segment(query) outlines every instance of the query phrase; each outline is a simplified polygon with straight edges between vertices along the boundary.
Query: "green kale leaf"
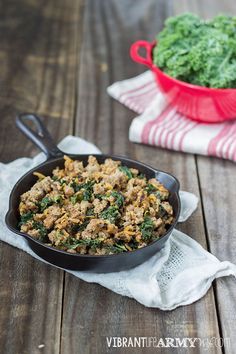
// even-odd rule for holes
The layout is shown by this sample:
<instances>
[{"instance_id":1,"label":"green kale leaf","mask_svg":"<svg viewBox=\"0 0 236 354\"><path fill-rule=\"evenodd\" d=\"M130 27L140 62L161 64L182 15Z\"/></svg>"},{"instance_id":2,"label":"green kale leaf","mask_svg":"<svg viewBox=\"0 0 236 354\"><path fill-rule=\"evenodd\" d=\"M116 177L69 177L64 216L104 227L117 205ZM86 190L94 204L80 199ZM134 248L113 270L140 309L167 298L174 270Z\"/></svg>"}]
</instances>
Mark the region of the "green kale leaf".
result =
<instances>
[{"instance_id":1,"label":"green kale leaf","mask_svg":"<svg viewBox=\"0 0 236 354\"><path fill-rule=\"evenodd\" d=\"M170 76L189 83L202 86L216 88L236 88L236 16L217 15L212 21L203 21L198 16L188 13L174 17L171 17L166 20L164 28L157 36L157 44L153 51L153 62L161 69Z\"/></svg>"},{"instance_id":2,"label":"green kale leaf","mask_svg":"<svg viewBox=\"0 0 236 354\"><path fill-rule=\"evenodd\" d=\"M67 242L63 244L63 245L69 249L75 249L80 246L85 246L95 250L97 248L101 246L102 242L101 240L97 239L82 239L78 240L73 238L70 238Z\"/></svg>"},{"instance_id":3,"label":"green kale leaf","mask_svg":"<svg viewBox=\"0 0 236 354\"><path fill-rule=\"evenodd\" d=\"M120 165L119 170L125 174L128 178L129 179L133 178L133 175L129 168L126 166L121 166Z\"/></svg>"},{"instance_id":4,"label":"green kale leaf","mask_svg":"<svg viewBox=\"0 0 236 354\"><path fill-rule=\"evenodd\" d=\"M118 219L120 218L121 214L120 214L118 209L117 206L109 206L109 207L102 211L100 215L101 218L106 219L110 221L110 223L115 224Z\"/></svg>"},{"instance_id":5,"label":"green kale leaf","mask_svg":"<svg viewBox=\"0 0 236 354\"><path fill-rule=\"evenodd\" d=\"M20 226L27 223L27 222L33 218L33 213L32 211L28 211L27 213L21 215L20 218L19 226Z\"/></svg>"},{"instance_id":6,"label":"green kale leaf","mask_svg":"<svg viewBox=\"0 0 236 354\"><path fill-rule=\"evenodd\" d=\"M148 194L152 194L153 193L157 191L155 190L157 190L155 186L149 183L148 183L146 188L145 186L145 190L146 190Z\"/></svg>"},{"instance_id":7,"label":"green kale leaf","mask_svg":"<svg viewBox=\"0 0 236 354\"><path fill-rule=\"evenodd\" d=\"M93 186L96 182L93 180L88 180L87 182L81 183L76 183L75 181L70 184L70 185L74 190L75 192L82 191L82 200L90 201L92 197L93 191Z\"/></svg>"},{"instance_id":8,"label":"green kale leaf","mask_svg":"<svg viewBox=\"0 0 236 354\"><path fill-rule=\"evenodd\" d=\"M116 204L118 208L122 207L124 203L124 197L121 193L114 191L111 193L111 197L112 195L115 199L115 204Z\"/></svg>"},{"instance_id":9,"label":"green kale leaf","mask_svg":"<svg viewBox=\"0 0 236 354\"><path fill-rule=\"evenodd\" d=\"M56 195L58 196L50 197L45 197L40 201L38 205L39 207L40 212L42 212L50 206L54 204L60 204L62 200L62 196L60 195Z\"/></svg>"},{"instance_id":10,"label":"green kale leaf","mask_svg":"<svg viewBox=\"0 0 236 354\"><path fill-rule=\"evenodd\" d=\"M53 203L52 199L48 197L44 197L39 204L40 212L42 212L48 207L52 205Z\"/></svg>"},{"instance_id":11,"label":"green kale leaf","mask_svg":"<svg viewBox=\"0 0 236 354\"><path fill-rule=\"evenodd\" d=\"M47 230L43 224L42 222L34 221L33 224L33 228L39 231L39 236L40 234L39 240L44 242L47 241L47 234L48 234Z\"/></svg>"},{"instance_id":12,"label":"green kale leaf","mask_svg":"<svg viewBox=\"0 0 236 354\"><path fill-rule=\"evenodd\" d=\"M146 242L150 241L152 237L153 233L155 227L153 222L151 218L149 216L145 216L144 219L144 220L140 226L140 230L142 235L142 239Z\"/></svg>"},{"instance_id":13,"label":"green kale leaf","mask_svg":"<svg viewBox=\"0 0 236 354\"><path fill-rule=\"evenodd\" d=\"M116 253L126 252L129 250L124 246L126 245L122 245L120 244L116 243L111 246L106 246L106 247L109 252Z\"/></svg>"}]
</instances>

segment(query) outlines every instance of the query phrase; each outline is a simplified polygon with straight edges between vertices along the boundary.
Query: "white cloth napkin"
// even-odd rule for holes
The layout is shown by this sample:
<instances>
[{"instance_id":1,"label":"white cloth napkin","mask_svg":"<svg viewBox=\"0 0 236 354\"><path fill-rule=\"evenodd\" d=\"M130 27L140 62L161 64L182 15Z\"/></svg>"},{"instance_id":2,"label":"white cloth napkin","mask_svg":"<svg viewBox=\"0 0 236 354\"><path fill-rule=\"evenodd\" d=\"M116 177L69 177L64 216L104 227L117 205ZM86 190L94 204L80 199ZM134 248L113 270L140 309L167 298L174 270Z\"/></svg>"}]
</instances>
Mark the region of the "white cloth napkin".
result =
<instances>
[{"instance_id":1,"label":"white cloth napkin","mask_svg":"<svg viewBox=\"0 0 236 354\"><path fill-rule=\"evenodd\" d=\"M129 139L134 142L152 145L173 150L218 157L231 160L236 162L236 120L218 124L205 124L196 122L187 118L175 110L168 102L158 87L151 71L147 71L136 77L126 80L117 82L107 88L108 94L139 114L141 114L133 120L129 132Z\"/></svg>"},{"instance_id":2,"label":"white cloth napkin","mask_svg":"<svg viewBox=\"0 0 236 354\"><path fill-rule=\"evenodd\" d=\"M189 304L200 298L206 293L214 279L221 276L232 275L236 276L236 266L229 262L222 262L206 251L194 240L179 231L174 230L171 236L163 249L144 263L133 269L116 273L102 274L89 273L77 271L67 271L84 281L97 283L119 294L133 298L142 304L149 307L157 307L163 310L170 310L182 305ZM9 194L13 186L21 176L27 171L45 160L45 156L42 153L33 158L21 158L7 164L0 163L0 239L28 253L34 257L43 261L29 247L25 239L22 237L9 231L6 226L4 220L8 207ZM59 144L59 148L68 153L88 153L92 154L101 153L95 146L79 138L68 136ZM180 192L181 202L181 212L180 221L184 221L188 219L197 206L198 200L196 196L187 192Z\"/></svg>"}]
</instances>

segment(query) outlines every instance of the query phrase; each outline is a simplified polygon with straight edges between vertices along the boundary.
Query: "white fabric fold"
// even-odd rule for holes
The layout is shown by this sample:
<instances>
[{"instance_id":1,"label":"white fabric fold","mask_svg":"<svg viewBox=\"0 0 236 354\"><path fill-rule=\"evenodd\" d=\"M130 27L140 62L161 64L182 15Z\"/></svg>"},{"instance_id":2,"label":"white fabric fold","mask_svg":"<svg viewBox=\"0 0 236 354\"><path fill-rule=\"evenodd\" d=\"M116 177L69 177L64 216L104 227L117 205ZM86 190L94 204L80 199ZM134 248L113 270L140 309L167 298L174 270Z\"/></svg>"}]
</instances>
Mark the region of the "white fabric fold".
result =
<instances>
[{"instance_id":1,"label":"white fabric fold","mask_svg":"<svg viewBox=\"0 0 236 354\"><path fill-rule=\"evenodd\" d=\"M221 262L190 237L175 229L163 249L144 263L130 270L115 273L99 274L76 271L66 271L85 281L99 284L121 295L130 297L135 299L142 304L149 307L155 307L165 310L170 310L182 305L189 304L199 299L206 293L214 279L219 277L232 275L236 277L236 266L229 262ZM24 158L18 159L7 164L0 163L0 240L5 242L26 252L32 256L42 261L29 247L25 239L18 235L13 233L7 229L4 219L8 208L9 195L13 186L20 177L27 171L46 159L42 153L32 158ZM101 152L97 147L80 138L68 136L59 144L59 148L68 153L85 153L96 154ZM182 205L181 210L180 221L186 221L197 208L198 198L191 193L181 191L180 196Z\"/></svg>"},{"instance_id":2,"label":"white fabric fold","mask_svg":"<svg viewBox=\"0 0 236 354\"><path fill-rule=\"evenodd\" d=\"M152 72L149 70L137 76L129 79L116 82L107 88L108 94L112 97L139 114L131 123L129 131L129 139L134 142L147 144L173 150L185 152L219 157L236 161L236 120L230 120L215 124L208 124L196 122L181 114L170 104L156 83L155 78ZM209 104L211 103L209 97Z\"/></svg>"}]
</instances>

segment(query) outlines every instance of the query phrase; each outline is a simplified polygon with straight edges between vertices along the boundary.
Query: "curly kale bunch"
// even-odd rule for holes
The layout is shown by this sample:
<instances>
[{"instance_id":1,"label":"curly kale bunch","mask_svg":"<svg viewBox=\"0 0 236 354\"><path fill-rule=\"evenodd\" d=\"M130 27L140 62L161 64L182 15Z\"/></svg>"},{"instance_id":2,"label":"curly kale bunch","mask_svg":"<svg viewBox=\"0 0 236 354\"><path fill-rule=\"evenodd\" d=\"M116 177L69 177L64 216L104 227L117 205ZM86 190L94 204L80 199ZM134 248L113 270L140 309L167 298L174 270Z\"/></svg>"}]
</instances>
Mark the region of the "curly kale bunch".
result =
<instances>
[{"instance_id":1,"label":"curly kale bunch","mask_svg":"<svg viewBox=\"0 0 236 354\"><path fill-rule=\"evenodd\" d=\"M210 21L202 21L199 17L189 13L166 19L164 28L157 36L157 44L153 51L153 62L161 69L170 76L189 83L202 86L214 88L236 88L236 17L223 15L219 15Z\"/></svg>"}]
</instances>

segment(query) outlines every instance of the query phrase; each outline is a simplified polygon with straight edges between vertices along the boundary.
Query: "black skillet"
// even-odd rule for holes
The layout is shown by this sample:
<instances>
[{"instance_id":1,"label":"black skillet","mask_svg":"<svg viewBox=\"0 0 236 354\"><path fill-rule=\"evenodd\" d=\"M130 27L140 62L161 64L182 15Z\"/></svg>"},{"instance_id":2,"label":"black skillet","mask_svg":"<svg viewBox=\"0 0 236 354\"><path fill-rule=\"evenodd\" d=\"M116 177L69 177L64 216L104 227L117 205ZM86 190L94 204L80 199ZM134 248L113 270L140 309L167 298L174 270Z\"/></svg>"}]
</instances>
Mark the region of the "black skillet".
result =
<instances>
[{"instance_id":1,"label":"black skillet","mask_svg":"<svg viewBox=\"0 0 236 354\"><path fill-rule=\"evenodd\" d=\"M143 163L124 157L99 154L95 155L99 163L103 163L105 159L109 157L115 160L120 160L122 164L131 168L135 168L146 175L149 178L155 178L163 184L170 192L169 202L173 207L175 217L175 221L169 228L165 234L159 239L144 247L134 251L130 252L129 251L112 255L105 255L97 256L91 255L71 254L47 245L24 233L20 232L18 227L19 217L18 207L20 199L20 195L29 190L38 179L33 174L34 170L45 175L51 175L53 169L58 166L62 168L64 164L63 154L54 143L49 133L38 116L30 113L23 113L16 118L16 123L19 129L35 144L47 155L47 160L25 174L15 185L11 193L9 203L9 209L6 215L6 223L9 229L15 233L25 238L33 251L39 256L50 263L60 267L73 270L90 271L100 273L116 272L134 267L142 263L147 260L162 248L169 237L178 220L180 211L179 184L178 180L173 176L165 172L157 170ZM74 159L82 160L85 166L89 155L85 154L81 155L71 154L66 154ZM36 130L32 130L29 126L29 121L34 124Z\"/></svg>"}]
</instances>

